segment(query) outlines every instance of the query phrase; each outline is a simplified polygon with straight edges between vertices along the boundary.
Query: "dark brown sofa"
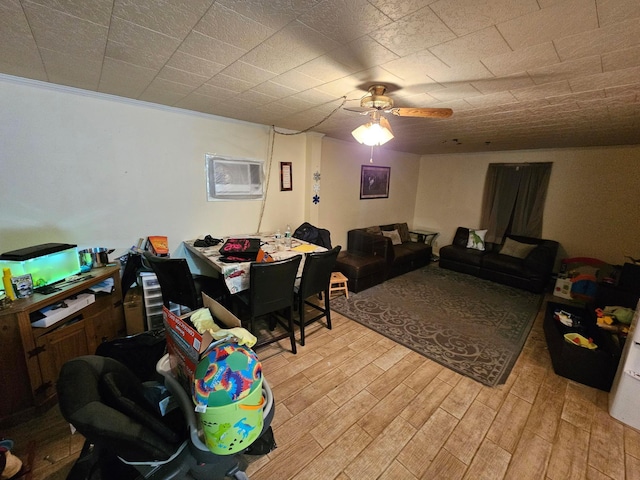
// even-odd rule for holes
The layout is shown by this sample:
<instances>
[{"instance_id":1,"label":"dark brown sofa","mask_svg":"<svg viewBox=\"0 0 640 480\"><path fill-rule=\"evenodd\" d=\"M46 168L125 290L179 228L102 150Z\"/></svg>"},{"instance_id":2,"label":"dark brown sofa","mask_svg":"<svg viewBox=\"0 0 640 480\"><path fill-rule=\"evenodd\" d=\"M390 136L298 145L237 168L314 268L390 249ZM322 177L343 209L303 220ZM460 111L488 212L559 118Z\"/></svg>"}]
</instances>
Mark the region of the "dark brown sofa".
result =
<instances>
[{"instance_id":1,"label":"dark brown sofa","mask_svg":"<svg viewBox=\"0 0 640 480\"><path fill-rule=\"evenodd\" d=\"M348 231L347 251L340 253L336 266L337 270L342 272L349 280L349 290L356 292L360 291L382 282L387 279L410 271L426 265L432 260L432 247L424 243L411 240L407 223L399 223L355 229ZM391 233L397 231L397 237ZM385 236L382 232L386 232L389 236Z\"/></svg>"},{"instance_id":2,"label":"dark brown sofa","mask_svg":"<svg viewBox=\"0 0 640 480\"><path fill-rule=\"evenodd\" d=\"M556 241L513 235L507 235L504 241L508 238L522 244L535 245L523 258L502 254L504 244L495 244L487 242L483 251L467 247L469 228L458 227L451 246L441 247L439 253L440 259L439 263L440 267L449 269L477 276L489 280L538 293L542 292L549 286L559 245Z\"/></svg>"}]
</instances>

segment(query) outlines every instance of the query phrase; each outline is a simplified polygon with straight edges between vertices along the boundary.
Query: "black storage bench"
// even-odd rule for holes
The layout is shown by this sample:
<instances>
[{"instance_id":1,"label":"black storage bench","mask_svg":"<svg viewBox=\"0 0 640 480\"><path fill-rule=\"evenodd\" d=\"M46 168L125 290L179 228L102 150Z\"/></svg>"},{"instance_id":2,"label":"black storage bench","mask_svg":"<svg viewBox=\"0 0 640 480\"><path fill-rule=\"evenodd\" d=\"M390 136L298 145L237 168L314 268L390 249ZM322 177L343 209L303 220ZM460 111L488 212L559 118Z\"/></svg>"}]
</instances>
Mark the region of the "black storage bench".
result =
<instances>
[{"instance_id":1,"label":"black storage bench","mask_svg":"<svg viewBox=\"0 0 640 480\"><path fill-rule=\"evenodd\" d=\"M387 266L384 257L373 255L360 255L348 252L340 252L336 262L335 270L339 271L345 275L348 279L348 289L356 293L381 283L386 279L386 272Z\"/></svg>"},{"instance_id":2,"label":"black storage bench","mask_svg":"<svg viewBox=\"0 0 640 480\"><path fill-rule=\"evenodd\" d=\"M595 314L584 308L577 306L552 302L548 302L546 309L543 326L546 340L555 373L583 384L606 391L610 391L620 358L622 345L617 345L610 334L597 326L595 320ZM564 334L572 332L579 333L586 338L592 338L598 348L593 350L565 341ZM555 310L563 310L582 319L582 326L577 328L566 326L554 318Z\"/></svg>"}]
</instances>

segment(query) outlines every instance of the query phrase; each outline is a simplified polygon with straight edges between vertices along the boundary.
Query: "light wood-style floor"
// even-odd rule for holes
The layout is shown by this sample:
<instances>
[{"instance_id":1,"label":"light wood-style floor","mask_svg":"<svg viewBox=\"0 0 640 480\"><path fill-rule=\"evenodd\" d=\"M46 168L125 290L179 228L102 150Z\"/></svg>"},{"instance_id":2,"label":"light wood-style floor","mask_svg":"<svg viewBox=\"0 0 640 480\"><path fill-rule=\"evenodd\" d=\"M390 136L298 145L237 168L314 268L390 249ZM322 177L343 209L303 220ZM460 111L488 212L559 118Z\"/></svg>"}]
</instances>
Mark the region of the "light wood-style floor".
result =
<instances>
[{"instance_id":1,"label":"light wood-style floor","mask_svg":"<svg viewBox=\"0 0 640 480\"><path fill-rule=\"evenodd\" d=\"M247 472L251 480L310 479L366 480L463 479L565 480L570 479L640 479L640 432L617 421L608 414L608 393L557 376L552 369L542 329L543 304L524 349L506 384L495 388L489 388L449 370L338 314L333 314L333 331L316 324L307 328L307 344L294 355L288 351L287 341L258 350L265 376L272 387L276 401L276 414L272 423L278 448L251 463ZM43 434L23 425L4 434L25 446L30 437L37 441L33 480L51 478L53 471L67 468L79 452L83 441L77 434L72 436L54 408L38 428L50 430Z\"/></svg>"}]
</instances>

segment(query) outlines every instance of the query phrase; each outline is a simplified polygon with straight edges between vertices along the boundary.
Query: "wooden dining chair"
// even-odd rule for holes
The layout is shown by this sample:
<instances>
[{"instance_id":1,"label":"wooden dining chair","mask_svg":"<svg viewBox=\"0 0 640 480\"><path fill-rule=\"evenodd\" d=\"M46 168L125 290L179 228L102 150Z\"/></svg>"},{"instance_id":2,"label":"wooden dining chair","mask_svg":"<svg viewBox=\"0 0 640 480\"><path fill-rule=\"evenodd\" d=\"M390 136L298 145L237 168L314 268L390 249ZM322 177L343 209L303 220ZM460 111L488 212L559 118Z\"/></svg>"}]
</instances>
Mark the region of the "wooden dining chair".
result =
<instances>
[{"instance_id":1,"label":"wooden dining chair","mask_svg":"<svg viewBox=\"0 0 640 480\"><path fill-rule=\"evenodd\" d=\"M159 257L145 251L144 258L155 274L159 283L164 305L170 309L170 303L188 307L192 311L202 307L202 292L210 297L223 303L227 303L226 299L228 292L220 279L201 275L192 275L187 262L185 258L175 258Z\"/></svg>"},{"instance_id":2,"label":"wooden dining chair","mask_svg":"<svg viewBox=\"0 0 640 480\"><path fill-rule=\"evenodd\" d=\"M330 286L331 274L342 246L337 246L329 251L310 253L306 256L300 284L294 288L295 297L297 303L298 319L293 322L298 324L300 329L300 344L304 347L305 341L305 326L326 316L327 328L331 330L330 299ZM305 308L306 304L310 306L321 313L309 319L305 319ZM324 307L308 300L311 296L324 293Z\"/></svg>"},{"instance_id":3,"label":"wooden dining chair","mask_svg":"<svg viewBox=\"0 0 640 480\"><path fill-rule=\"evenodd\" d=\"M264 263L254 262L250 264L249 279L249 289L238 293L233 296L242 309L249 312L245 327L258 338L257 347L289 337L290 339L292 353L297 353L293 323L294 285L300 263L302 258L299 254L287 259ZM279 335L274 335L267 338L261 338L255 324L257 318L269 314L269 329L274 330L277 323L287 331ZM241 322L243 319L240 314Z\"/></svg>"}]
</instances>

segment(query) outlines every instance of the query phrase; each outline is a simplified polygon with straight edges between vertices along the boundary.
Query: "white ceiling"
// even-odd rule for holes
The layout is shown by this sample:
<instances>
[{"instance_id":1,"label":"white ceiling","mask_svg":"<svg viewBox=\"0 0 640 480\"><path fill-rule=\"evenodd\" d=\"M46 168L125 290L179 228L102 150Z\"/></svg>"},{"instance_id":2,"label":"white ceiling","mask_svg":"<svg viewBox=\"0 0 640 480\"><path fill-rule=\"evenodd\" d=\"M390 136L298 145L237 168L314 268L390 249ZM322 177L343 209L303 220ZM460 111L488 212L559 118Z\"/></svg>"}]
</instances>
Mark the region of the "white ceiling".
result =
<instances>
[{"instance_id":1,"label":"white ceiling","mask_svg":"<svg viewBox=\"0 0 640 480\"><path fill-rule=\"evenodd\" d=\"M23 77L294 130L311 130L354 142L349 132L367 118L339 108L345 95L347 107L357 107L369 84L386 83L397 107L449 107L455 111L450 119L390 118L396 138L387 145L395 150L424 154L429 153L604 145L640 144L640 0L134 0L0 0L0 73Z\"/></svg>"}]
</instances>

